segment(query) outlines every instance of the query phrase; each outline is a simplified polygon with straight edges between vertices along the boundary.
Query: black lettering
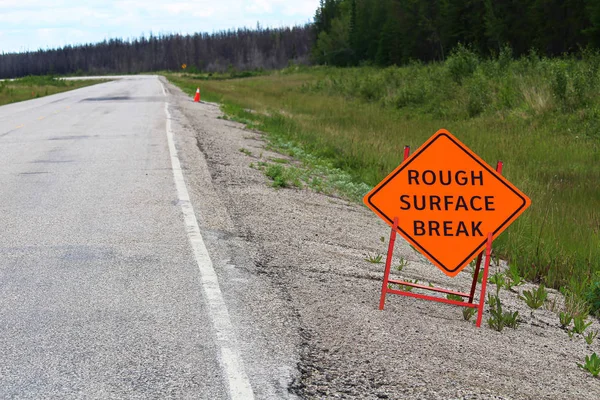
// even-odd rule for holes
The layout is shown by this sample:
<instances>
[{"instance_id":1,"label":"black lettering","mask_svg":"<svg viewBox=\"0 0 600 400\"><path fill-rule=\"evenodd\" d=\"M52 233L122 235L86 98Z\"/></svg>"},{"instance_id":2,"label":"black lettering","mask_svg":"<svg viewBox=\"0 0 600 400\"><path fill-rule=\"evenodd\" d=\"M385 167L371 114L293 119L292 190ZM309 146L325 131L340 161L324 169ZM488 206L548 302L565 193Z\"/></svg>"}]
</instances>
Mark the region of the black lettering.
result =
<instances>
[{"instance_id":1,"label":"black lettering","mask_svg":"<svg viewBox=\"0 0 600 400\"><path fill-rule=\"evenodd\" d=\"M419 185L419 181L418 180L419 176L419 172L415 170L409 170L408 173L408 183L409 185L413 184L413 180L416 185Z\"/></svg>"},{"instance_id":2,"label":"black lettering","mask_svg":"<svg viewBox=\"0 0 600 400\"><path fill-rule=\"evenodd\" d=\"M422 236L426 234L424 227L425 225L423 221L415 220L413 224L414 228L414 235L417 236Z\"/></svg>"},{"instance_id":3,"label":"black lettering","mask_svg":"<svg viewBox=\"0 0 600 400\"><path fill-rule=\"evenodd\" d=\"M465 210L466 211L468 211L468 208L465 200L463 196L458 196L457 202L456 206L455 211L457 211L461 208Z\"/></svg>"},{"instance_id":4,"label":"black lettering","mask_svg":"<svg viewBox=\"0 0 600 400\"><path fill-rule=\"evenodd\" d=\"M471 171L471 183L474 187L475 185L475 181L478 180L479 180L480 184L478 185L483 186L483 171L478 171L478 173L476 176L475 171Z\"/></svg>"},{"instance_id":5,"label":"black lettering","mask_svg":"<svg viewBox=\"0 0 600 400\"><path fill-rule=\"evenodd\" d=\"M400 207L401 210L410 210L410 204L407 199L409 198L409 195L403 195L399 197L402 204L403 203L405 204Z\"/></svg>"},{"instance_id":6,"label":"black lettering","mask_svg":"<svg viewBox=\"0 0 600 400\"><path fill-rule=\"evenodd\" d=\"M444 177L442 171L440 171L440 182L441 184L446 186L451 184L452 180L451 173L451 171L447 171L447 181L444 181Z\"/></svg>"},{"instance_id":7,"label":"black lettering","mask_svg":"<svg viewBox=\"0 0 600 400\"><path fill-rule=\"evenodd\" d=\"M463 221L460 221L458 225L458 230L457 228L456 236L461 236L461 234L467 236L469 236L469 234L465 224Z\"/></svg>"},{"instance_id":8,"label":"black lettering","mask_svg":"<svg viewBox=\"0 0 600 400\"><path fill-rule=\"evenodd\" d=\"M471 222L471 228L472 235L470 236L475 236L477 232L478 234L478 236L483 236L482 232L480 231L480 227L482 223L482 221L481 221L477 223L473 222Z\"/></svg>"},{"instance_id":9,"label":"black lettering","mask_svg":"<svg viewBox=\"0 0 600 400\"><path fill-rule=\"evenodd\" d=\"M468 180L466 176L466 171L464 171L460 170L459 172L458 170L455 176L456 183L461 186L464 186L468 184Z\"/></svg>"},{"instance_id":10,"label":"black lettering","mask_svg":"<svg viewBox=\"0 0 600 400\"><path fill-rule=\"evenodd\" d=\"M470 201L470 205L472 210L477 211L481 211L482 209L482 207L476 207L475 202L474 200L477 199L481 200L481 196L473 196Z\"/></svg>"},{"instance_id":11,"label":"black lettering","mask_svg":"<svg viewBox=\"0 0 600 400\"><path fill-rule=\"evenodd\" d=\"M454 236L452 233L452 221L445 221L443 222L444 236Z\"/></svg>"},{"instance_id":12,"label":"black lettering","mask_svg":"<svg viewBox=\"0 0 600 400\"><path fill-rule=\"evenodd\" d=\"M431 195L430 198L430 210L434 211L434 207L437 207L437 211L441 211L440 203L441 199L439 196L435 195Z\"/></svg>"},{"instance_id":13,"label":"black lettering","mask_svg":"<svg viewBox=\"0 0 600 400\"><path fill-rule=\"evenodd\" d=\"M444 196L444 199L445 211L448 211L453 203L454 202L452 200L453 196Z\"/></svg>"},{"instance_id":14,"label":"black lettering","mask_svg":"<svg viewBox=\"0 0 600 400\"><path fill-rule=\"evenodd\" d=\"M430 170L425 170L422 175L423 183L427 185L432 185L436 183L436 176L434 172ZM429 178L429 183L427 178L428 174L431 178L430 180Z\"/></svg>"},{"instance_id":15,"label":"black lettering","mask_svg":"<svg viewBox=\"0 0 600 400\"><path fill-rule=\"evenodd\" d=\"M425 210L426 204L426 198L424 195L420 196L422 201L422 203L420 206L418 203L418 197L419 196L415 195L413 197L415 209L420 211Z\"/></svg>"},{"instance_id":16,"label":"black lettering","mask_svg":"<svg viewBox=\"0 0 600 400\"><path fill-rule=\"evenodd\" d=\"M495 196L485 196L485 207L486 211L495 211L495 208L493 208L494 202L493 203L494 197Z\"/></svg>"},{"instance_id":17,"label":"black lettering","mask_svg":"<svg viewBox=\"0 0 600 400\"><path fill-rule=\"evenodd\" d=\"M435 231L436 235L439 236L440 236L439 229L440 225L439 222L435 221L429 221L429 235L431 236L433 235L433 231Z\"/></svg>"}]
</instances>

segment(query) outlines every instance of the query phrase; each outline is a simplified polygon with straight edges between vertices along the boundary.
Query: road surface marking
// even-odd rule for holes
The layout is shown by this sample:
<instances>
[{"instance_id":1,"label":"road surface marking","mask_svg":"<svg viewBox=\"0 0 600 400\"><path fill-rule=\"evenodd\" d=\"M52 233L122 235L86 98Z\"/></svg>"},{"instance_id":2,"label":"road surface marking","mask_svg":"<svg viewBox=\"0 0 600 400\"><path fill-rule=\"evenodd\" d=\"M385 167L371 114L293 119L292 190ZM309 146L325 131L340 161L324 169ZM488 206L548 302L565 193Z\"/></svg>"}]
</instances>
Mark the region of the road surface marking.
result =
<instances>
[{"instance_id":1,"label":"road surface marking","mask_svg":"<svg viewBox=\"0 0 600 400\"><path fill-rule=\"evenodd\" d=\"M208 305L209 313L216 335L216 342L220 349L220 363L228 383L231 400L252 400L254 397L250 382L245 372L237 346L237 342L231 320L219 286L218 279L211 260L200 232L198 224L185 182L177 150L175 146L171 126L171 116L168 105L165 101L166 125L167 137L175 183L178 194L179 203L181 207L189 240L200 272L200 279L205 299ZM166 97L166 92L161 81L161 83Z\"/></svg>"}]
</instances>

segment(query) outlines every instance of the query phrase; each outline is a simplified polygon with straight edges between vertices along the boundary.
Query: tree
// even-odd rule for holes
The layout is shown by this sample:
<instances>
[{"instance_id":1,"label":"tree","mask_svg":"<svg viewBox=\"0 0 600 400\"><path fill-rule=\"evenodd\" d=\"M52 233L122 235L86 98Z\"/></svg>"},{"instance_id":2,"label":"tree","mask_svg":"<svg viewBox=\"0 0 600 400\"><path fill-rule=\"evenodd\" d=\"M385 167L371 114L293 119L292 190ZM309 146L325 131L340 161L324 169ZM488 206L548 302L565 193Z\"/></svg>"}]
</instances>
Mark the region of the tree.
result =
<instances>
[{"instance_id":1,"label":"tree","mask_svg":"<svg viewBox=\"0 0 600 400\"><path fill-rule=\"evenodd\" d=\"M585 10L589 18L589 26L583 30L584 35L588 38L590 45L599 48L600 46L600 3L596 0L586 0Z\"/></svg>"},{"instance_id":2,"label":"tree","mask_svg":"<svg viewBox=\"0 0 600 400\"><path fill-rule=\"evenodd\" d=\"M143 37L133 40L113 39L97 43L20 53L0 54L0 78L14 78L28 75L81 73L92 74L149 72L163 70L179 70L181 65L185 63L192 67L209 71L225 71L229 65L238 70L265 68L283 68L292 60L298 63L308 63L311 46L311 25L264 30L260 25L256 30L241 29L211 34L199 33L192 35L167 35Z\"/></svg>"},{"instance_id":3,"label":"tree","mask_svg":"<svg viewBox=\"0 0 600 400\"><path fill-rule=\"evenodd\" d=\"M353 53L350 47L349 34L349 24L346 18L340 17L332 20L330 32L320 32L314 52L313 53L321 63L343 66L351 65L353 61Z\"/></svg>"}]
</instances>

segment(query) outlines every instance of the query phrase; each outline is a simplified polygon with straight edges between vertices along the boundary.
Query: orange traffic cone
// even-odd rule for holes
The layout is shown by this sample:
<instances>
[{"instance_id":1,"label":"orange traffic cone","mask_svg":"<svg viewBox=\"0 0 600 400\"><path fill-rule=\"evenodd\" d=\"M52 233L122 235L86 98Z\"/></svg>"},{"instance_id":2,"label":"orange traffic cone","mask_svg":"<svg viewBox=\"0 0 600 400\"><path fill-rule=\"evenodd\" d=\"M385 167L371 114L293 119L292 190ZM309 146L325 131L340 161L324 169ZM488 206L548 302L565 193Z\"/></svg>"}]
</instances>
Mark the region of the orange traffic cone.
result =
<instances>
[{"instance_id":1,"label":"orange traffic cone","mask_svg":"<svg viewBox=\"0 0 600 400\"><path fill-rule=\"evenodd\" d=\"M194 98L194 102L200 102L200 90L198 87Z\"/></svg>"}]
</instances>

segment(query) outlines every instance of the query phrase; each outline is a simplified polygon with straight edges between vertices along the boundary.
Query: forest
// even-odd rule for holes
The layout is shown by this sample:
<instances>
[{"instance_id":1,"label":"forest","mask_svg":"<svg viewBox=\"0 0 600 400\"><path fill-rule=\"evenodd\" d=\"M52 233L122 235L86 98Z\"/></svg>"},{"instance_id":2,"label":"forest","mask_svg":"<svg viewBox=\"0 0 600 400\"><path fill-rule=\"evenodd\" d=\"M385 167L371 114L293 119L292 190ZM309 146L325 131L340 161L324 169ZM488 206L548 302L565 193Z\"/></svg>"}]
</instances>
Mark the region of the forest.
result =
<instances>
[{"instance_id":1,"label":"forest","mask_svg":"<svg viewBox=\"0 0 600 400\"><path fill-rule=\"evenodd\" d=\"M181 35L177 34L153 36L130 40L113 39L94 44L67 46L62 48L0 55L0 78L14 78L31 75L60 74L133 74L143 72L170 70L180 70L185 63L191 73L197 70L222 72L233 69L239 70L276 69L285 67L291 61L301 64L309 61L312 33L310 26L302 26L271 29L258 26L254 29L238 29L211 34L205 33L197 33L193 35Z\"/></svg>"},{"instance_id":2,"label":"forest","mask_svg":"<svg viewBox=\"0 0 600 400\"><path fill-rule=\"evenodd\" d=\"M174 34L144 37L132 40L112 39L98 43L78 45L19 53L0 54L0 78L12 78L30 75L59 74L130 74L165 70L174 71L186 63L192 71L217 72L283 68L291 62L299 64L323 64L337 66L374 65L378 66L405 65L415 61L427 62L444 61L457 46L465 46L483 58L496 56L505 48L512 49L513 56L519 57L531 53L547 57L577 54L586 49L600 47L600 1L596 0L321 0L312 24L297 27L243 29L188 35Z\"/></svg>"},{"instance_id":3,"label":"forest","mask_svg":"<svg viewBox=\"0 0 600 400\"><path fill-rule=\"evenodd\" d=\"M600 1L596 0L321 0L314 22L316 42L311 54L315 63L341 66L364 65L404 65L414 61L443 61L460 43L484 57L497 55L504 47L510 47L515 56L519 57L533 51L538 55L551 57L577 53L584 48L600 48Z\"/></svg>"}]
</instances>

